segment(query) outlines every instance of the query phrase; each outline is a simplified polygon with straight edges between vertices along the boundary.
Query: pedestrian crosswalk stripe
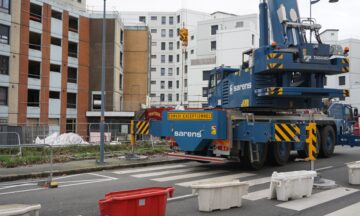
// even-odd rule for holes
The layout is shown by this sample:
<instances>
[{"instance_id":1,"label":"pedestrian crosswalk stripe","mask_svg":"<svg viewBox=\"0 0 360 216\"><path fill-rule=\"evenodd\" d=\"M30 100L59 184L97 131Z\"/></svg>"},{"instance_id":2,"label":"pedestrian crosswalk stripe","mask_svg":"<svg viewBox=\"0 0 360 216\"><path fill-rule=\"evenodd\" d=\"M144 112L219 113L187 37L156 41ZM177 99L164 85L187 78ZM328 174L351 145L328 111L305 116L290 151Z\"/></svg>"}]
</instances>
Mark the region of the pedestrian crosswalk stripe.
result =
<instances>
[{"instance_id":1,"label":"pedestrian crosswalk stripe","mask_svg":"<svg viewBox=\"0 0 360 216\"><path fill-rule=\"evenodd\" d=\"M280 207L293 210L300 211L310 208L314 206L322 204L341 197L357 192L359 190L350 188L339 187L334 189L322 192L317 193L308 198L299 199L287 202L277 205L277 207Z\"/></svg>"},{"instance_id":2,"label":"pedestrian crosswalk stripe","mask_svg":"<svg viewBox=\"0 0 360 216\"><path fill-rule=\"evenodd\" d=\"M238 174L224 175L224 176L209 178L192 181L178 183L174 185L185 187L189 187L194 184L199 183L207 182L218 181L229 181L237 179L242 178L253 176L256 174L248 173L240 173Z\"/></svg>"},{"instance_id":3,"label":"pedestrian crosswalk stripe","mask_svg":"<svg viewBox=\"0 0 360 216\"><path fill-rule=\"evenodd\" d=\"M250 200L250 201L254 201L262 199L269 197L270 190L268 189L263 189L265 190L261 190L249 193L247 195L243 196L243 199Z\"/></svg>"},{"instance_id":4,"label":"pedestrian crosswalk stripe","mask_svg":"<svg viewBox=\"0 0 360 216\"><path fill-rule=\"evenodd\" d=\"M270 182L270 179L272 178L268 177L262 177L264 178L259 178L246 181L245 182L249 184L249 186L259 185L260 184L264 184Z\"/></svg>"},{"instance_id":5,"label":"pedestrian crosswalk stripe","mask_svg":"<svg viewBox=\"0 0 360 216\"><path fill-rule=\"evenodd\" d=\"M329 214L325 215L326 216L343 216L358 215L360 211L360 202L354 204L338 210Z\"/></svg>"},{"instance_id":6,"label":"pedestrian crosswalk stripe","mask_svg":"<svg viewBox=\"0 0 360 216\"><path fill-rule=\"evenodd\" d=\"M160 166L148 167L135 169L121 170L113 172L113 173L118 174L128 174L140 172L144 172L158 170L168 169L179 168L183 168L187 166L185 165L168 165L166 166Z\"/></svg>"},{"instance_id":7,"label":"pedestrian crosswalk stripe","mask_svg":"<svg viewBox=\"0 0 360 216\"><path fill-rule=\"evenodd\" d=\"M224 173L228 172L229 171L218 170L214 170L216 171L212 171L200 172L187 174L181 175L170 176L166 177L151 179L151 180L159 182L174 181L182 179L185 179L190 178L203 176L215 174Z\"/></svg>"},{"instance_id":8,"label":"pedestrian crosswalk stripe","mask_svg":"<svg viewBox=\"0 0 360 216\"><path fill-rule=\"evenodd\" d=\"M183 173L193 171L201 171L201 169L191 168L187 168L185 169L178 169L162 171L158 172L144 173L140 174L132 175L132 177L140 178L151 177L165 175L172 174Z\"/></svg>"}]
</instances>

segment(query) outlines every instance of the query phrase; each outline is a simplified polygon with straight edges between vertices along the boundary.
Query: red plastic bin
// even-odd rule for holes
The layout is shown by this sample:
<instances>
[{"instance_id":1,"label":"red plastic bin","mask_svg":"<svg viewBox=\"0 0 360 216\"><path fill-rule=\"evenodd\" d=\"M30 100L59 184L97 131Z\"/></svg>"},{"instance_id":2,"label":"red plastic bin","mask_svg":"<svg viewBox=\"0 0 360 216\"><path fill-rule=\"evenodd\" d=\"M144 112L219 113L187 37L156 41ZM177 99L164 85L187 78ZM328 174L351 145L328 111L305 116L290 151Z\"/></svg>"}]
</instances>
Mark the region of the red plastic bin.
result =
<instances>
[{"instance_id":1,"label":"red plastic bin","mask_svg":"<svg viewBox=\"0 0 360 216\"><path fill-rule=\"evenodd\" d=\"M104 199L99 200L99 204L100 212L101 216L165 216L167 199L167 193L171 198L175 189L174 187L154 187L152 188L147 188L131 190L115 192L113 192L106 194Z\"/></svg>"}]
</instances>

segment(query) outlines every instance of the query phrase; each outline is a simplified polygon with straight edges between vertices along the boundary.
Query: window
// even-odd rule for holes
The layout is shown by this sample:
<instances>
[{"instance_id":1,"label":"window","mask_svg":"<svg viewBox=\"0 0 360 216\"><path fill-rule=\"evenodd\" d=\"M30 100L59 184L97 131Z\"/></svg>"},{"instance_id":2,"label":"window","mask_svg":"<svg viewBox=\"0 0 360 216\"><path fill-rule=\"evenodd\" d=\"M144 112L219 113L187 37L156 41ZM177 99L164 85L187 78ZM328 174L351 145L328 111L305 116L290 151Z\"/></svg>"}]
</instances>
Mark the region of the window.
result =
<instances>
[{"instance_id":1,"label":"window","mask_svg":"<svg viewBox=\"0 0 360 216\"><path fill-rule=\"evenodd\" d=\"M152 42L152 46L157 46L157 42Z\"/></svg>"},{"instance_id":2,"label":"window","mask_svg":"<svg viewBox=\"0 0 360 216\"><path fill-rule=\"evenodd\" d=\"M42 8L41 6L36 4L30 3L30 20L37 22L40 22L41 24L42 18Z\"/></svg>"},{"instance_id":3,"label":"window","mask_svg":"<svg viewBox=\"0 0 360 216\"><path fill-rule=\"evenodd\" d=\"M180 49L180 41L177 41L177 49Z\"/></svg>"},{"instance_id":4,"label":"window","mask_svg":"<svg viewBox=\"0 0 360 216\"><path fill-rule=\"evenodd\" d=\"M156 85L156 80L152 80L151 83L151 85Z\"/></svg>"},{"instance_id":5,"label":"window","mask_svg":"<svg viewBox=\"0 0 360 216\"><path fill-rule=\"evenodd\" d=\"M169 50L173 50L173 42L169 42Z\"/></svg>"},{"instance_id":6,"label":"window","mask_svg":"<svg viewBox=\"0 0 360 216\"><path fill-rule=\"evenodd\" d=\"M151 93L150 96L151 98L155 98L156 96L156 94L155 93Z\"/></svg>"},{"instance_id":7,"label":"window","mask_svg":"<svg viewBox=\"0 0 360 216\"><path fill-rule=\"evenodd\" d=\"M151 72L156 72L156 68L154 67L152 67L151 70Z\"/></svg>"},{"instance_id":8,"label":"window","mask_svg":"<svg viewBox=\"0 0 360 216\"><path fill-rule=\"evenodd\" d=\"M166 16L162 16L161 19L161 24L165 25L166 23Z\"/></svg>"},{"instance_id":9,"label":"window","mask_svg":"<svg viewBox=\"0 0 360 216\"><path fill-rule=\"evenodd\" d=\"M67 82L70 83L77 83L77 68L68 67L68 77Z\"/></svg>"},{"instance_id":10,"label":"window","mask_svg":"<svg viewBox=\"0 0 360 216\"><path fill-rule=\"evenodd\" d=\"M172 94L168 94L168 101L171 102L172 102Z\"/></svg>"},{"instance_id":11,"label":"window","mask_svg":"<svg viewBox=\"0 0 360 216\"><path fill-rule=\"evenodd\" d=\"M54 10L52 10L52 18L59 19L57 20L62 20L62 13Z\"/></svg>"},{"instance_id":12,"label":"window","mask_svg":"<svg viewBox=\"0 0 360 216\"><path fill-rule=\"evenodd\" d=\"M176 94L176 101L179 101L179 94Z\"/></svg>"},{"instance_id":13,"label":"window","mask_svg":"<svg viewBox=\"0 0 360 216\"><path fill-rule=\"evenodd\" d=\"M54 64L50 64L50 71L52 72L56 72L60 73L61 71L61 66L59 65Z\"/></svg>"},{"instance_id":14,"label":"window","mask_svg":"<svg viewBox=\"0 0 360 216\"><path fill-rule=\"evenodd\" d=\"M123 67L123 52L120 52L120 66Z\"/></svg>"},{"instance_id":15,"label":"window","mask_svg":"<svg viewBox=\"0 0 360 216\"><path fill-rule=\"evenodd\" d=\"M173 63L173 55L169 55L168 58L169 63Z\"/></svg>"},{"instance_id":16,"label":"window","mask_svg":"<svg viewBox=\"0 0 360 216\"><path fill-rule=\"evenodd\" d=\"M69 31L71 31L75 33L78 33L78 18L70 16L69 19Z\"/></svg>"},{"instance_id":17,"label":"window","mask_svg":"<svg viewBox=\"0 0 360 216\"><path fill-rule=\"evenodd\" d=\"M165 101L165 95L164 94L160 94L160 101L163 102Z\"/></svg>"},{"instance_id":18,"label":"window","mask_svg":"<svg viewBox=\"0 0 360 216\"><path fill-rule=\"evenodd\" d=\"M177 36L180 36L180 28L177 28Z\"/></svg>"},{"instance_id":19,"label":"window","mask_svg":"<svg viewBox=\"0 0 360 216\"><path fill-rule=\"evenodd\" d=\"M216 49L216 41L211 41L211 51L217 50Z\"/></svg>"},{"instance_id":20,"label":"window","mask_svg":"<svg viewBox=\"0 0 360 216\"><path fill-rule=\"evenodd\" d=\"M40 103L39 96L40 91L38 90L28 89L28 99L27 106L34 107L39 107L39 101Z\"/></svg>"},{"instance_id":21,"label":"window","mask_svg":"<svg viewBox=\"0 0 360 216\"><path fill-rule=\"evenodd\" d=\"M254 47L255 43L255 36L256 35L252 34L252 44Z\"/></svg>"},{"instance_id":22,"label":"window","mask_svg":"<svg viewBox=\"0 0 360 216\"><path fill-rule=\"evenodd\" d=\"M165 55L161 55L161 63L165 63L166 62L165 57Z\"/></svg>"},{"instance_id":23,"label":"window","mask_svg":"<svg viewBox=\"0 0 360 216\"><path fill-rule=\"evenodd\" d=\"M173 68L168 68L168 76L173 76Z\"/></svg>"},{"instance_id":24,"label":"window","mask_svg":"<svg viewBox=\"0 0 360 216\"><path fill-rule=\"evenodd\" d=\"M208 87L203 87L202 90L202 96L204 97L208 97Z\"/></svg>"},{"instance_id":25,"label":"window","mask_svg":"<svg viewBox=\"0 0 360 216\"><path fill-rule=\"evenodd\" d=\"M60 99L60 92L52 91L50 91L49 94L49 98L52 99Z\"/></svg>"},{"instance_id":26,"label":"window","mask_svg":"<svg viewBox=\"0 0 360 216\"><path fill-rule=\"evenodd\" d=\"M178 66L176 69L176 75L179 75L180 69Z\"/></svg>"},{"instance_id":27,"label":"window","mask_svg":"<svg viewBox=\"0 0 360 216\"><path fill-rule=\"evenodd\" d=\"M9 44L9 33L10 35L9 28L11 27L0 24L0 43L5 44Z\"/></svg>"},{"instance_id":28,"label":"window","mask_svg":"<svg viewBox=\"0 0 360 216\"><path fill-rule=\"evenodd\" d=\"M161 29L161 37L166 37L166 29Z\"/></svg>"},{"instance_id":29,"label":"window","mask_svg":"<svg viewBox=\"0 0 360 216\"><path fill-rule=\"evenodd\" d=\"M123 88L123 76L124 75L120 74L119 79L119 89L122 90Z\"/></svg>"},{"instance_id":30,"label":"window","mask_svg":"<svg viewBox=\"0 0 360 216\"><path fill-rule=\"evenodd\" d=\"M184 79L184 87L187 87L188 85L187 79Z\"/></svg>"},{"instance_id":31,"label":"window","mask_svg":"<svg viewBox=\"0 0 360 216\"><path fill-rule=\"evenodd\" d=\"M165 68L161 68L161 76L165 76Z\"/></svg>"},{"instance_id":32,"label":"window","mask_svg":"<svg viewBox=\"0 0 360 216\"><path fill-rule=\"evenodd\" d=\"M181 19L180 15L178 15L177 18L177 23L180 23Z\"/></svg>"},{"instance_id":33,"label":"window","mask_svg":"<svg viewBox=\"0 0 360 216\"><path fill-rule=\"evenodd\" d=\"M165 42L161 42L161 50L166 50L166 43Z\"/></svg>"},{"instance_id":34,"label":"window","mask_svg":"<svg viewBox=\"0 0 360 216\"><path fill-rule=\"evenodd\" d=\"M240 22L236 22L235 28L242 28L244 26L244 22L242 21L238 21Z\"/></svg>"},{"instance_id":35,"label":"window","mask_svg":"<svg viewBox=\"0 0 360 216\"><path fill-rule=\"evenodd\" d=\"M216 35L218 29L218 25L212 25L211 28L211 35Z\"/></svg>"},{"instance_id":36,"label":"window","mask_svg":"<svg viewBox=\"0 0 360 216\"><path fill-rule=\"evenodd\" d=\"M8 104L8 88L6 87L0 87L0 105L3 106L7 106Z\"/></svg>"},{"instance_id":37,"label":"window","mask_svg":"<svg viewBox=\"0 0 360 216\"><path fill-rule=\"evenodd\" d=\"M4 56L0 55L0 74L3 74L8 75L9 73L9 58L8 56Z\"/></svg>"},{"instance_id":38,"label":"window","mask_svg":"<svg viewBox=\"0 0 360 216\"><path fill-rule=\"evenodd\" d=\"M153 59L156 59L157 57L157 55L151 55L152 60Z\"/></svg>"},{"instance_id":39,"label":"window","mask_svg":"<svg viewBox=\"0 0 360 216\"><path fill-rule=\"evenodd\" d=\"M123 44L124 40L124 31L125 30L121 29L120 34L120 43Z\"/></svg>"},{"instance_id":40,"label":"window","mask_svg":"<svg viewBox=\"0 0 360 216\"><path fill-rule=\"evenodd\" d=\"M185 65L185 72L184 70L185 74L188 73L188 65Z\"/></svg>"},{"instance_id":41,"label":"window","mask_svg":"<svg viewBox=\"0 0 360 216\"><path fill-rule=\"evenodd\" d=\"M185 51L185 60L189 59L188 58L188 53L189 52Z\"/></svg>"},{"instance_id":42,"label":"window","mask_svg":"<svg viewBox=\"0 0 360 216\"><path fill-rule=\"evenodd\" d=\"M10 13L10 0L0 0L0 12L9 13Z\"/></svg>"},{"instance_id":43,"label":"window","mask_svg":"<svg viewBox=\"0 0 360 216\"><path fill-rule=\"evenodd\" d=\"M67 119L66 122L66 133L76 133L76 119Z\"/></svg>"},{"instance_id":44,"label":"window","mask_svg":"<svg viewBox=\"0 0 360 216\"><path fill-rule=\"evenodd\" d=\"M173 82L172 81L168 81L168 89L172 89L173 86Z\"/></svg>"},{"instance_id":45,"label":"window","mask_svg":"<svg viewBox=\"0 0 360 216\"><path fill-rule=\"evenodd\" d=\"M345 76L339 76L339 85L343 86L344 85L346 84Z\"/></svg>"},{"instance_id":46,"label":"window","mask_svg":"<svg viewBox=\"0 0 360 216\"><path fill-rule=\"evenodd\" d=\"M33 32L30 32L29 35L29 47L30 49L41 50L41 34Z\"/></svg>"},{"instance_id":47,"label":"window","mask_svg":"<svg viewBox=\"0 0 360 216\"><path fill-rule=\"evenodd\" d=\"M161 81L160 89L161 87L161 89L165 89L165 81Z\"/></svg>"},{"instance_id":48,"label":"window","mask_svg":"<svg viewBox=\"0 0 360 216\"><path fill-rule=\"evenodd\" d=\"M78 46L77 48L77 43L73 42L70 42L69 40L68 45L68 56L70 57L77 58L77 52Z\"/></svg>"},{"instance_id":49,"label":"window","mask_svg":"<svg viewBox=\"0 0 360 216\"><path fill-rule=\"evenodd\" d=\"M169 37L172 38L174 37L174 30L173 29L169 29Z\"/></svg>"},{"instance_id":50,"label":"window","mask_svg":"<svg viewBox=\"0 0 360 216\"><path fill-rule=\"evenodd\" d=\"M154 21L158 20L157 19L157 16L151 16L151 20Z\"/></svg>"},{"instance_id":51,"label":"window","mask_svg":"<svg viewBox=\"0 0 360 216\"><path fill-rule=\"evenodd\" d=\"M180 63L180 55L178 53L176 57L178 63L179 61Z\"/></svg>"},{"instance_id":52,"label":"window","mask_svg":"<svg viewBox=\"0 0 360 216\"><path fill-rule=\"evenodd\" d=\"M178 79L176 82L176 88L179 89L180 84L178 83L180 83Z\"/></svg>"},{"instance_id":53,"label":"window","mask_svg":"<svg viewBox=\"0 0 360 216\"><path fill-rule=\"evenodd\" d=\"M194 54L194 50L191 50L190 53L193 54Z\"/></svg>"},{"instance_id":54,"label":"window","mask_svg":"<svg viewBox=\"0 0 360 216\"><path fill-rule=\"evenodd\" d=\"M187 101L188 99L188 93L184 93L184 101Z\"/></svg>"},{"instance_id":55,"label":"window","mask_svg":"<svg viewBox=\"0 0 360 216\"><path fill-rule=\"evenodd\" d=\"M191 38L191 40L194 40L194 37L196 36L192 35Z\"/></svg>"},{"instance_id":56,"label":"window","mask_svg":"<svg viewBox=\"0 0 360 216\"><path fill-rule=\"evenodd\" d=\"M157 33L157 29L151 29L151 31L150 29L151 33Z\"/></svg>"},{"instance_id":57,"label":"window","mask_svg":"<svg viewBox=\"0 0 360 216\"><path fill-rule=\"evenodd\" d=\"M77 109L76 108L76 95L77 97L76 93L67 93L67 108Z\"/></svg>"},{"instance_id":58,"label":"window","mask_svg":"<svg viewBox=\"0 0 360 216\"><path fill-rule=\"evenodd\" d=\"M61 39L60 38L52 37L51 38L51 43L52 45L61 46Z\"/></svg>"},{"instance_id":59,"label":"window","mask_svg":"<svg viewBox=\"0 0 360 216\"><path fill-rule=\"evenodd\" d=\"M139 22L147 23L146 22L146 17L144 16L140 16L139 18Z\"/></svg>"},{"instance_id":60,"label":"window","mask_svg":"<svg viewBox=\"0 0 360 216\"><path fill-rule=\"evenodd\" d=\"M29 78L33 78L40 79L40 70L41 66L40 62L33 61L29 60L28 65L28 76Z\"/></svg>"},{"instance_id":61,"label":"window","mask_svg":"<svg viewBox=\"0 0 360 216\"><path fill-rule=\"evenodd\" d=\"M174 18L175 17L171 16L169 18L169 24L172 25L174 24Z\"/></svg>"},{"instance_id":62,"label":"window","mask_svg":"<svg viewBox=\"0 0 360 216\"><path fill-rule=\"evenodd\" d=\"M203 81L208 81L210 77L210 71L203 71Z\"/></svg>"}]
</instances>

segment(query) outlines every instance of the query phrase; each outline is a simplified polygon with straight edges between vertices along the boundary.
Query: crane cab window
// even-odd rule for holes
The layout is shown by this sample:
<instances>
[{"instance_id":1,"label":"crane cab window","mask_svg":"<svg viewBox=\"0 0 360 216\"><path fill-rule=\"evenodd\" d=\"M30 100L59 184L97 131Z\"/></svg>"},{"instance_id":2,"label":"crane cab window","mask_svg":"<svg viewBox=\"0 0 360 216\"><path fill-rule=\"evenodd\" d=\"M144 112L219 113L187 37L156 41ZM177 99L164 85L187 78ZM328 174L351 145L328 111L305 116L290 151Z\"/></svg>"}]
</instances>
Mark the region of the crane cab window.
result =
<instances>
[{"instance_id":1,"label":"crane cab window","mask_svg":"<svg viewBox=\"0 0 360 216\"><path fill-rule=\"evenodd\" d=\"M352 109L348 107L345 107L345 120L350 121L354 120L353 119Z\"/></svg>"}]
</instances>

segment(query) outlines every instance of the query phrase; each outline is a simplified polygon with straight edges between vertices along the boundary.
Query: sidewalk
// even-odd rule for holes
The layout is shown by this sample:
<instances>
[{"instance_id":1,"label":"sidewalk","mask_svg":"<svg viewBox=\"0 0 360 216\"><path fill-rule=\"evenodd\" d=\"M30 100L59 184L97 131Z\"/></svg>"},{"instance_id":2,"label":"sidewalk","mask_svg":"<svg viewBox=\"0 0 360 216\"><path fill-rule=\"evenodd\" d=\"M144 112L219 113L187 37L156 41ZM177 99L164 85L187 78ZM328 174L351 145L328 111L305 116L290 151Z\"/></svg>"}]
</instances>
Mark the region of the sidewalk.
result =
<instances>
[{"instance_id":1,"label":"sidewalk","mask_svg":"<svg viewBox=\"0 0 360 216\"><path fill-rule=\"evenodd\" d=\"M156 165L172 163L184 162L184 160L175 159L167 156L161 155L156 155L144 160L129 160L114 158L105 159L105 164L103 165L96 164L95 160L86 160L74 161L63 163L57 163L53 164L53 176L75 174L89 172L93 172L97 171L115 169L130 168L135 167ZM35 165L22 167L10 168L0 168L0 182L9 181L13 181L22 179L33 178L37 178L48 177L50 172L50 164L43 164L39 165Z\"/></svg>"}]
</instances>

